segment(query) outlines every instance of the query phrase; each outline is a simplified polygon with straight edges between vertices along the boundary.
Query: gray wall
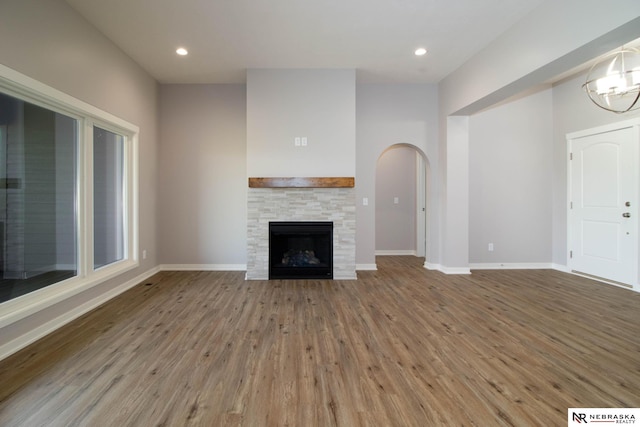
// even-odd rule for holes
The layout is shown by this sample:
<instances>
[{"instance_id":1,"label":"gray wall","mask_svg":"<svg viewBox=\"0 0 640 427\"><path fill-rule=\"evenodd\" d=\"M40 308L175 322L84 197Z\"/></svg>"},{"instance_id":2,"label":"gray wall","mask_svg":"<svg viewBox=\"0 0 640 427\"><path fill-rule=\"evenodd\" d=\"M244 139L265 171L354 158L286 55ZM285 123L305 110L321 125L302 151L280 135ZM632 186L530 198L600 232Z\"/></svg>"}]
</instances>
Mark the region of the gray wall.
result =
<instances>
[{"instance_id":1,"label":"gray wall","mask_svg":"<svg viewBox=\"0 0 640 427\"><path fill-rule=\"evenodd\" d=\"M441 185L441 242L442 264L446 270L462 272L469 264L469 232L459 225L469 223L469 169L467 160L469 135L465 120L470 115L525 91L534 88L598 55L602 54L640 36L640 2L633 0L618 0L614 9L609 3L596 0L567 0L559 2L549 0L542 4L445 78L439 84L439 122L440 126L439 147L439 162Z\"/></svg>"},{"instance_id":2,"label":"gray wall","mask_svg":"<svg viewBox=\"0 0 640 427\"><path fill-rule=\"evenodd\" d=\"M236 265L246 263L246 225L247 163L246 130L247 112L244 85L160 85L160 125L161 145L159 175L159 214L160 264L195 264ZM358 221L357 255L368 254L357 262L375 263L375 178L378 157L391 145L402 143L412 144L422 151L431 153L436 141L436 90L434 85L357 85L356 90L356 118L358 150L356 188L363 196L357 199ZM297 149L289 139L279 148L286 153L295 153ZM317 166L329 168L332 160L316 161ZM364 194L371 200L369 206L364 207L361 203ZM430 232L433 242L438 231L434 225Z\"/></svg>"},{"instance_id":3,"label":"gray wall","mask_svg":"<svg viewBox=\"0 0 640 427\"><path fill-rule=\"evenodd\" d=\"M160 128L161 142L159 184L159 214L160 264L246 264L247 187L246 170L246 93L244 85L162 85L160 92Z\"/></svg>"},{"instance_id":4,"label":"gray wall","mask_svg":"<svg viewBox=\"0 0 640 427\"><path fill-rule=\"evenodd\" d=\"M108 292L117 286L157 266L156 234L157 142L157 84L148 74L96 30L62 0L3 0L0 4L0 62L4 65L130 122L140 127L139 149L140 211L140 249L147 249L148 257L139 267L2 329L0 333L5 343L38 327L44 327L46 323Z\"/></svg>"},{"instance_id":5,"label":"gray wall","mask_svg":"<svg viewBox=\"0 0 640 427\"><path fill-rule=\"evenodd\" d=\"M586 79L586 71L555 84L553 88L522 95L518 98L470 116L470 220L470 263L551 263L559 267L567 265L567 148L566 135L569 133L639 117L640 111L619 115L597 108L587 97L581 87ZM487 250L487 243L495 243L494 253Z\"/></svg>"},{"instance_id":6,"label":"gray wall","mask_svg":"<svg viewBox=\"0 0 640 427\"><path fill-rule=\"evenodd\" d=\"M247 172L249 177L355 177L355 107L355 70L278 70L253 69L247 71ZM295 137L306 137L309 145L296 147L294 143Z\"/></svg>"},{"instance_id":7,"label":"gray wall","mask_svg":"<svg viewBox=\"0 0 640 427\"><path fill-rule=\"evenodd\" d=\"M407 146L395 146L381 154L377 163L375 187L376 191L375 217L376 225L376 252L387 251L416 252L416 190L417 176L416 159L417 153L415 149Z\"/></svg>"},{"instance_id":8,"label":"gray wall","mask_svg":"<svg viewBox=\"0 0 640 427\"><path fill-rule=\"evenodd\" d=\"M357 232L356 237L356 262L360 265L373 266L375 262L375 217L376 195L375 181L377 161L384 151L391 146L398 144L408 144L420 151L428 164L427 179L429 198L427 202L427 261L438 263L439 222L437 205L439 196L437 164L438 156L438 128L437 123L438 99L438 86L423 84L367 84L357 85L356 94L356 168L357 172L356 195ZM363 198L368 198L369 206L363 206L362 202Z\"/></svg>"},{"instance_id":9,"label":"gray wall","mask_svg":"<svg viewBox=\"0 0 640 427\"><path fill-rule=\"evenodd\" d=\"M549 263L551 259L551 217L553 178L552 98L550 88L531 95L511 101L471 116L469 127L469 178L470 186L469 215L470 263ZM494 243L494 252L488 251L488 243Z\"/></svg>"},{"instance_id":10,"label":"gray wall","mask_svg":"<svg viewBox=\"0 0 640 427\"><path fill-rule=\"evenodd\" d=\"M246 216L247 168L246 127L247 114L244 85L162 85L160 91L160 124L161 146L159 183L160 189L159 216L160 264L197 264L234 265L246 263ZM356 240L358 254L368 253L364 262L375 263L375 177L378 158L389 146L400 143L413 144L423 152L431 152L436 140L435 117L435 85L357 85L356 90L356 105L358 148L356 190L368 195L371 204L364 208L359 197L357 210L365 219L358 218L357 225L360 235ZM285 152L296 152L291 140L280 148ZM316 162L321 166L330 160ZM430 232L437 235L436 227Z\"/></svg>"}]
</instances>

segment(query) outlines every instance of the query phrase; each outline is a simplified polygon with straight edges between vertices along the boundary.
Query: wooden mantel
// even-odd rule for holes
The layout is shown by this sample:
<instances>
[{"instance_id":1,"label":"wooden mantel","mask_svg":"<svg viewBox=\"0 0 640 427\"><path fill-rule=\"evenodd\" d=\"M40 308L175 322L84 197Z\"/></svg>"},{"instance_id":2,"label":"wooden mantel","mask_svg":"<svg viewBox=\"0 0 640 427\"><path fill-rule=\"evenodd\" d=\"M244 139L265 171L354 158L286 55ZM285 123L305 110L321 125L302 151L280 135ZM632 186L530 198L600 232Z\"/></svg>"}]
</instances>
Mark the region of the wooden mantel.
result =
<instances>
[{"instance_id":1,"label":"wooden mantel","mask_svg":"<svg viewBox=\"0 0 640 427\"><path fill-rule=\"evenodd\" d=\"M355 177L249 177L248 182L250 188L353 188L355 185Z\"/></svg>"}]
</instances>

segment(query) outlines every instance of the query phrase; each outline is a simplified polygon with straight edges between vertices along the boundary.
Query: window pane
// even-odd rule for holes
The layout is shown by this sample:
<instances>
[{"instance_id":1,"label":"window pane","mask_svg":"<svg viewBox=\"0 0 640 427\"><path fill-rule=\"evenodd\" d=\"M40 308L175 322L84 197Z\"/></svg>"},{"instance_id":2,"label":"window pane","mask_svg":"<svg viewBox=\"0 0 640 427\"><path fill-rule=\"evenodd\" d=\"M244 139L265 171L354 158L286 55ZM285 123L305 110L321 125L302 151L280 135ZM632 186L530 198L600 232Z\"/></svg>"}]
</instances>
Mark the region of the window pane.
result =
<instances>
[{"instance_id":1,"label":"window pane","mask_svg":"<svg viewBox=\"0 0 640 427\"><path fill-rule=\"evenodd\" d=\"M124 216L124 136L94 126L93 156L94 160L93 170L94 190L94 269L98 268L123 259L125 255Z\"/></svg>"},{"instance_id":2,"label":"window pane","mask_svg":"<svg viewBox=\"0 0 640 427\"><path fill-rule=\"evenodd\" d=\"M76 165L77 161L77 121L72 118L0 93L0 303L77 275Z\"/></svg>"}]
</instances>

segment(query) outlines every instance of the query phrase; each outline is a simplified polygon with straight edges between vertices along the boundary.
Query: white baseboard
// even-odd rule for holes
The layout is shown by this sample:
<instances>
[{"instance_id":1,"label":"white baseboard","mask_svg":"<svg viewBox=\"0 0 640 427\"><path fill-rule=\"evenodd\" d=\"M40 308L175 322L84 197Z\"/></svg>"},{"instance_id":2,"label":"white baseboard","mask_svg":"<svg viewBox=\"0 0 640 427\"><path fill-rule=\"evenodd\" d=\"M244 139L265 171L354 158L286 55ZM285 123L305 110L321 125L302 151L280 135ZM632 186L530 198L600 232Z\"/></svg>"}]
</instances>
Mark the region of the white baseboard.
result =
<instances>
[{"instance_id":1,"label":"white baseboard","mask_svg":"<svg viewBox=\"0 0 640 427\"><path fill-rule=\"evenodd\" d=\"M450 275L459 274L466 275L471 274L470 268L460 267L446 267L439 264L435 264L424 261L423 267L428 270L439 271L445 274L452 274Z\"/></svg>"},{"instance_id":2,"label":"white baseboard","mask_svg":"<svg viewBox=\"0 0 640 427\"><path fill-rule=\"evenodd\" d=\"M376 256L408 256L406 255L412 256L416 256L416 251L414 250L376 250L375 253Z\"/></svg>"},{"instance_id":3,"label":"white baseboard","mask_svg":"<svg viewBox=\"0 0 640 427\"><path fill-rule=\"evenodd\" d=\"M563 272L570 273L571 271L567 265L555 264L554 262L552 265L551 263L551 268L555 270Z\"/></svg>"},{"instance_id":4,"label":"white baseboard","mask_svg":"<svg viewBox=\"0 0 640 427\"><path fill-rule=\"evenodd\" d=\"M431 270L440 271L442 267L441 266L440 264L435 264L425 261L423 267L426 269Z\"/></svg>"},{"instance_id":5,"label":"white baseboard","mask_svg":"<svg viewBox=\"0 0 640 427\"><path fill-rule=\"evenodd\" d=\"M76 319L142 282L160 271L158 266L118 286L79 306L35 328L5 344L0 345L0 360L2 360L41 338L49 334Z\"/></svg>"},{"instance_id":6,"label":"white baseboard","mask_svg":"<svg viewBox=\"0 0 640 427\"><path fill-rule=\"evenodd\" d=\"M363 271L377 271L377 264L373 263L375 264L356 264L356 270Z\"/></svg>"},{"instance_id":7,"label":"white baseboard","mask_svg":"<svg viewBox=\"0 0 640 427\"><path fill-rule=\"evenodd\" d=\"M470 263L470 270L482 270L505 269L552 269L554 264L548 263Z\"/></svg>"},{"instance_id":8,"label":"white baseboard","mask_svg":"<svg viewBox=\"0 0 640 427\"><path fill-rule=\"evenodd\" d=\"M246 271L246 264L163 264L159 266L160 271Z\"/></svg>"},{"instance_id":9,"label":"white baseboard","mask_svg":"<svg viewBox=\"0 0 640 427\"><path fill-rule=\"evenodd\" d=\"M467 275L471 274L471 272L469 268L461 267L448 267L440 266L439 271L449 275Z\"/></svg>"}]
</instances>

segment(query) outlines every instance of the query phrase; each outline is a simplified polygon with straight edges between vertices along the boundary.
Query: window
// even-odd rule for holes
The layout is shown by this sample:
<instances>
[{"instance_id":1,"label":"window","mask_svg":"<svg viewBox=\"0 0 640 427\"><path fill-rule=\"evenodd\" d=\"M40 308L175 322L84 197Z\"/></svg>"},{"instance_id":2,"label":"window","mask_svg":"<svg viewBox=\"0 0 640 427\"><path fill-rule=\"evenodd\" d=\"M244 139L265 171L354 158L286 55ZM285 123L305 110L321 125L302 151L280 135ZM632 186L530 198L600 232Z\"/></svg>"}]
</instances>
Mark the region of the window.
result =
<instances>
[{"instance_id":1,"label":"window","mask_svg":"<svg viewBox=\"0 0 640 427\"><path fill-rule=\"evenodd\" d=\"M0 302L19 297L30 292L77 275L77 229L76 225L77 137L78 121L73 118L4 94L0 94L0 182L0 282Z\"/></svg>"},{"instance_id":2,"label":"window","mask_svg":"<svg viewBox=\"0 0 640 427\"><path fill-rule=\"evenodd\" d=\"M0 326L10 323L137 266L137 127L8 69L0 65Z\"/></svg>"},{"instance_id":3,"label":"window","mask_svg":"<svg viewBox=\"0 0 640 427\"><path fill-rule=\"evenodd\" d=\"M123 259L125 250L124 221L125 216L123 195L124 185L124 136L94 126L93 137L93 158L94 238L94 268L99 268Z\"/></svg>"}]
</instances>

